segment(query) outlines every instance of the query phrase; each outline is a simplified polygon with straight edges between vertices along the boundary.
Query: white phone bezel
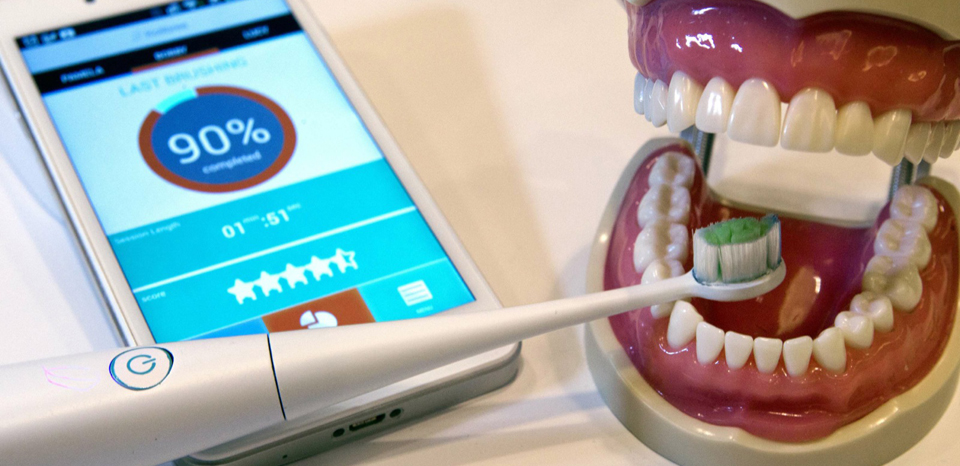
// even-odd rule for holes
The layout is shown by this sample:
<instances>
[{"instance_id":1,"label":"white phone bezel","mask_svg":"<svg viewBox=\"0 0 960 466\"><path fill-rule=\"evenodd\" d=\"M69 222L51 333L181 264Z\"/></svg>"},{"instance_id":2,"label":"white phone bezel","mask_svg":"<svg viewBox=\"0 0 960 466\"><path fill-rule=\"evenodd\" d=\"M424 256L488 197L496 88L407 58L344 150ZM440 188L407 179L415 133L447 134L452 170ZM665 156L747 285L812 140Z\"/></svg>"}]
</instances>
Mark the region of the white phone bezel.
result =
<instances>
[{"instance_id":1,"label":"white phone bezel","mask_svg":"<svg viewBox=\"0 0 960 466\"><path fill-rule=\"evenodd\" d=\"M153 344L154 340L105 234L102 229L18 48L16 38L42 31L55 29L170 3L166 0L98 0L94 2L53 0L0 0L0 65L46 166L114 319L126 343L140 345ZM406 189L475 297L475 301L445 312L472 312L500 307L500 303L392 137L307 6L300 0L284 0L318 52L323 58ZM517 345L511 345L427 373L353 400L335 409L347 414L384 400L415 393L419 387L432 386L514 359ZM337 416L335 412L326 411L313 420L285 429L276 429L255 443L267 442ZM229 457L244 447L236 445Z\"/></svg>"}]
</instances>

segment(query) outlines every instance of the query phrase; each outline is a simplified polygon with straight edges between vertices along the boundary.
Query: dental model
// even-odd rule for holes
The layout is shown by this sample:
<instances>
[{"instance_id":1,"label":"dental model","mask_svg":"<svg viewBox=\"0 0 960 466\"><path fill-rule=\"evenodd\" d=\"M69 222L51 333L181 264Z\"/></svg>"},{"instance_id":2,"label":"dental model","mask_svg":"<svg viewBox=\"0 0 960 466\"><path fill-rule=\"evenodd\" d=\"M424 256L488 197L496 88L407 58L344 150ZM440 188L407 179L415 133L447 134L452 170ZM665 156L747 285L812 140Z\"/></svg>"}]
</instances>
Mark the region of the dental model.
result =
<instances>
[{"instance_id":1,"label":"dental model","mask_svg":"<svg viewBox=\"0 0 960 466\"><path fill-rule=\"evenodd\" d=\"M960 328L956 319L960 258L956 211L960 197L951 185L929 177L922 185L901 186L873 223L850 228L781 216L783 258L791 267L783 287L748 302L723 304L699 299L663 304L592 323L587 336L588 360L599 389L621 422L653 450L680 464L880 464L907 450L934 426L952 397L960 364ZM955 3L935 1L922 7L906 2L863 12L871 2L801 2L737 0L632 0L627 6L631 59L639 72L635 80L635 110L652 123L678 133L691 127L749 144L793 150L875 156L887 164L934 162L960 149L960 20ZM717 221L757 214L714 198L688 144L671 139L651 141L637 154L614 193L592 257L589 289L611 289L646 280L649 267L660 267L651 276L667 276L656 261L676 260L685 271L704 258L694 237L693 263L676 250L688 247L689 233ZM673 194L679 179L688 196Z\"/></svg>"}]
</instances>

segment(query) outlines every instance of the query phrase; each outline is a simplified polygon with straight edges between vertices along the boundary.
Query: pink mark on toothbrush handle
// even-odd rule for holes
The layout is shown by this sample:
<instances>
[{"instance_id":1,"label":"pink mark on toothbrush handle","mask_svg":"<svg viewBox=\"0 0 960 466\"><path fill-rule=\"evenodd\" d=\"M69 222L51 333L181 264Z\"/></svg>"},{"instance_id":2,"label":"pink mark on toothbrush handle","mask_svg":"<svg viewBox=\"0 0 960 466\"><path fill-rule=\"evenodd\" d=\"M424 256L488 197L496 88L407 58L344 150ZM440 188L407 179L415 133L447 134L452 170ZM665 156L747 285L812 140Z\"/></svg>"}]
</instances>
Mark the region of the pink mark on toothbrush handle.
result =
<instances>
[{"instance_id":1,"label":"pink mark on toothbrush handle","mask_svg":"<svg viewBox=\"0 0 960 466\"><path fill-rule=\"evenodd\" d=\"M85 392L91 390L99 384L100 380L100 376L91 368L79 366L70 366L44 367L43 368L46 379L51 385L79 392Z\"/></svg>"}]
</instances>

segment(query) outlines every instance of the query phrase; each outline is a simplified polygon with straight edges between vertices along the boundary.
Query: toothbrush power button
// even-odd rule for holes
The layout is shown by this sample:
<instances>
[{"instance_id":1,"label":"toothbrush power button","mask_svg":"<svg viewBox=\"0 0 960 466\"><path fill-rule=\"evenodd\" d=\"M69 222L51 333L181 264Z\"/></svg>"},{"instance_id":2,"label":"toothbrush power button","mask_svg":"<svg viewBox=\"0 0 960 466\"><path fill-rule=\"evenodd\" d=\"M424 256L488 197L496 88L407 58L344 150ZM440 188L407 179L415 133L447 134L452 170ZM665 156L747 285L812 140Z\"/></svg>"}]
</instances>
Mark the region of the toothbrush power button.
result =
<instances>
[{"instance_id":1,"label":"toothbrush power button","mask_svg":"<svg viewBox=\"0 0 960 466\"><path fill-rule=\"evenodd\" d=\"M166 378L172 368L173 362L172 354L165 349L156 347L145 347L132 349L122 352L111 361L109 369L113 380L124 388L137 391L147 390L157 386Z\"/></svg>"}]
</instances>

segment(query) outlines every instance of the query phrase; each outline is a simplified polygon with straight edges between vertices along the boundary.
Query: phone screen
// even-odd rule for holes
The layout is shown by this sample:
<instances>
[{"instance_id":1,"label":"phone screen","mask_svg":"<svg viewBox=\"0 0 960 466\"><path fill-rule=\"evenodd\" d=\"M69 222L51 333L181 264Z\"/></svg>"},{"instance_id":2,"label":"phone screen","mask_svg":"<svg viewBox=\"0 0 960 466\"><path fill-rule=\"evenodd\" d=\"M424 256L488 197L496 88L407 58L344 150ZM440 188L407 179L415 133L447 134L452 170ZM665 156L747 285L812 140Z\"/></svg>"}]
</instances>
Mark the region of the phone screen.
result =
<instances>
[{"instance_id":1,"label":"phone screen","mask_svg":"<svg viewBox=\"0 0 960 466\"><path fill-rule=\"evenodd\" d=\"M320 55L282 0L200 0L179 2L18 38L21 53L156 342L311 328L418 317L450 309L475 299Z\"/></svg>"}]
</instances>

